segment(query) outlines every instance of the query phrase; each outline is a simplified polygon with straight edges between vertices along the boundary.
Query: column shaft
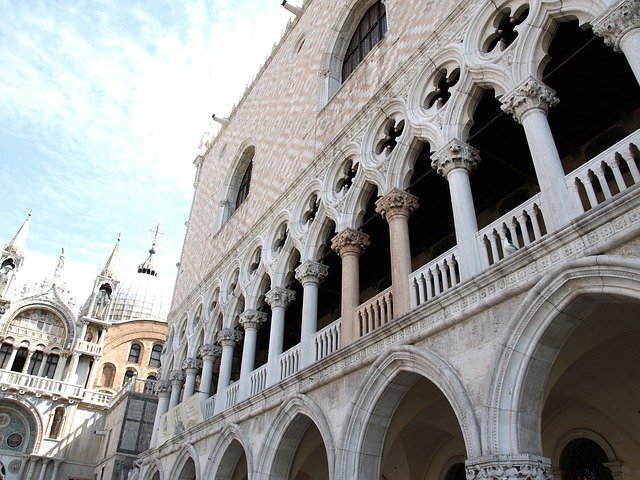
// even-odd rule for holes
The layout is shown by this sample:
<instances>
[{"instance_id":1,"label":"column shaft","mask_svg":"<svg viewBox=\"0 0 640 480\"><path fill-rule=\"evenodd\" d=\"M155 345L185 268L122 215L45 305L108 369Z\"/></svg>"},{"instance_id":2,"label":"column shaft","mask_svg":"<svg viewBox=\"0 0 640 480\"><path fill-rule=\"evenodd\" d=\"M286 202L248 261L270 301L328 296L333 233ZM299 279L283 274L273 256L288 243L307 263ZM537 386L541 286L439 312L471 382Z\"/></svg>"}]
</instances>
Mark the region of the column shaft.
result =
<instances>
[{"instance_id":1,"label":"column shaft","mask_svg":"<svg viewBox=\"0 0 640 480\"><path fill-rule=\"evenodd\" d=\"M18 348L16 348L14 347L16 346L12 347L12 351L9 357L7 364L5 368L10 371L14 361L17 354Z\"/></svg>"},{"instance_id":2,"label":"column shaft","mask_svg":"<svg viewBox=\"0 0 640 480\"><path fill-rule=\"evenodd\" d=\"M320 283L328 275L328 269L326 266L314 261L307 261L299 266L295 271L296 277L303 287L303 299L301 329L301 342L300 368L304 368L315 361L315 349L313 343L313 338L317 330L318 288Z\"/></svg>"},{"instance_id":3,"label":"column shaft","mask_svg":"<svg viewBox=\"0 0 640 480\"><path fill-rule=\"evenodd\" d=\"M285 316L287 307L291 302L295 300L295 293L287 289L278 287L274 287L265 295L265 300L271 307L271 320L268 357L267 378L267 386L271 386L280 380L280 372L279 363L280 357L283 351Z\"/></svg>"},{"instance_id":4,"label":"column shaft","mask_svg":"<svg viewBox=\"0 0 640 480\"><path fill-rule=\"evenodd\" d=\"M158 432L160 427L160 419L168 410L170 393L169 395L170 387L170 383L165 380L158 380L155 385L154 389L158 396L158 403L156 411L150 444L150 447L155 447L157 443Z\"/></svg>"},{"instance_id":5,"label":"column shaft","mask_svg":"<svg viewBox=\"0 0 640 480\"><path fill-rule=\"evenodd\" d=\"M447 177L449 185L454 221L455 231L459 254L461 258L457 259L462 278L469 278L479 272L481 267L476 236L478 229L476 214L470 183L469 174L469 170L462 168L457 168L450 171Z\"/></svg>"},{"instance_id":6,"label":"column shaft","mask_svg":"<svg viewBox=\"0 0 640 480\"><path fill-rule=\"evenodd\" d=\"M624 35L620 42L620 49L624 54L635 76L638 83L640 84L640 28L637 28Z\"/></svg>"},{"instance_id":7,"label":"column shaft","mask_svg":"<svg viewBox=\"0 0 640 480\"><path fill-rule=\"evenodd\" d=\"M250 397L250 377L254 368L255 360L255 352L258 330L255 328L245 328L240 377L240 400Z\"/></svg>"}]
</instances>

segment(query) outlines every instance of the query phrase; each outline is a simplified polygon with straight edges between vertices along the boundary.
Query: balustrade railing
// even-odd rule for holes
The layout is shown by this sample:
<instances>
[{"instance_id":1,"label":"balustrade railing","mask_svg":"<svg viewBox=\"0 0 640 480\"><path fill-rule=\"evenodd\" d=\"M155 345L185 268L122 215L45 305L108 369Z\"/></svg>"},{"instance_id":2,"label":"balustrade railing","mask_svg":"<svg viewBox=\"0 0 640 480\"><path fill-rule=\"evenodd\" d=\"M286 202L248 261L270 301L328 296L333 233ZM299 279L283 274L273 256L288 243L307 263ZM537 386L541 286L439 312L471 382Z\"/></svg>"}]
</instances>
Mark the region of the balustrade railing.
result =
<instances>
[{"instance_id":1,"label":"balustrade railing","mask_svg":"<svg viewBox=\"0 0 640 480\"><path fill-rule=\"evenodd\" d=\"M266 387L267 375L267 364L265 364L260 367L252 372L250 378L250 392L252 396L262 391Z\"/></svg>"},{"instance_id":2,"label":"balustrade railing","mask_svg":"<svg viewBox=\"0 0 640 480\"><path fill-rule=\"evenodd\" d=\"M229 408L233 406L237 403L240 383L238 382L233 382L226 390L226 408Z\"/></svg>"},{"instance_id":3,"label":"balustrade railing","mask_svg":"<svg viewBox=\"0 0 640 480\"><path fill-rule=\"evenodd\" d=\"M565 177L566 184L571 192L578 212L585 212L611 198L617 194L640 182L640 173L638 163L640 159L640 151L637 147L640 143L640 130L635 132L579 167Z\"/></svg>"},{"instance_id":4,"label":"balustrade railing","mask_svg":"<svg viewBox=\"0 0 640 480\"><path fill-rule=\"evenodd\" d=\"M301 345L299 344L281 354L279 362L280 370L280 381L294 374L299 370L300 360L300 353Z\"/></svg>"},{"instance_id":5,"label":"balustrade railing","mask_svg":"<svg viewBox=\"0 0 640 480\"><path fill-rule=\"evenodd\" d=\"M84 353L88 353L94 355L102 355L102 346L99 344L86 341L79 341L77 344L76 349L81 351Z\"/></svg>"},{"instance_id":6,"label":"balustrade railing","mask_svg":"<svg viewBox=\"0 0 640 480\"><path fill-rule=\"evenodd\" d=\"M216 396L214 395L206 399L203 406L203 412L204 418L205 420L213 417L214 416L215 408L215 402Z\"/></svg>"},{"instance_id":7,"label":"balustrade railing","mask_svg":"<svg viewBox=\"0 0 640 480\"><path fill-rule=\"evenodd\" d=\"M35 376L17 372L2 370L0 373L0 383L19 389L31 390L37 393L45 393L55 395L62 395L72 397L83 398L84 394L84 388L80 386L71 384L48 378Z\"/></svg>"},{"instance_id":8,"label":"balustrade railing","mask_svg":"<svg viewBox=\"0 0 640 480\"><path fill-rule=\"evenodd\" d=\"M338 319L316 333L314 337L315 355L316 362L333 353L339 349L340 343L341 323L341 319Z\"/></svg>"},{"instance_id":9,"label":"balustrade railing","mask_svg":"<svg viewBox=\"0 0 640 480\"><path fill-rule=\"evenodd\" d=\"M424 303L454 287L460 282L460 277L458 265L458 252L457 247L454 247L414 272L410 277L410 289L411 303L414 308Z\"/></svg>"},{"instance_id":10,"label":"balustrade railing","mask_svg":"<svg viewBox=\"0 0 640 480\"><path fill-rule=\"evenodd\" d=\"M393 311L393 301L391 288L388 288L366 302L360 305L356 310L356 319L359 329L359 336L363 336L369 333L393 320L394 316Z\"/></svg>"},{"instance_id":11,"label":"balustrade railing","mask_svg":"<svg viewBox=\"0 0 640 480\"><path fill-rule=\"evenodd\" d=\"M102 392L98 392L89 390L85 390L83 398L86 402L97 404L105 406L109 406L115 399L113 394L106 393Z\"/></svg>"}]
</instances>

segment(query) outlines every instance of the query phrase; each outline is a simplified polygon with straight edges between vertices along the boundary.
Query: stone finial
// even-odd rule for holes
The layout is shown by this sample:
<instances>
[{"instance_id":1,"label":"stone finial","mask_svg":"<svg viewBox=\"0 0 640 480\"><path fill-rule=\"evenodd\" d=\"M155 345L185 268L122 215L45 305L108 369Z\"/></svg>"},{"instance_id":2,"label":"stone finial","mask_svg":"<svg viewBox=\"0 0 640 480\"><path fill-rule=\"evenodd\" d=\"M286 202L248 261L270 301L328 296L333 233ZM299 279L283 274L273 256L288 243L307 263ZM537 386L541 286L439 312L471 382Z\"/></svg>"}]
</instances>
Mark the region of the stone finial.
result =
<instances>
[{"instance_id":1,"label":"stone finial","mask_svg":"<svg viewBox=\"0 0 640 480\"><path fill-rule=\"evenodd\" d=\"M196 370L202 366L202 362L199 360L195 358L188 358L183 361L181 365L182 369L187 370Z\"/></svg>"},{"instance_id":2,"label":"stone finial","mask_svg":"<svg viewBox=\"0 0 640 480\"><path fill-rule=\"evenodd\" d=\"M295 300L295 292L291 290L284 288L278 287L274 287L266 293L265 298L266 301L272 308L277 307L287 308L286 307Z\"/></svg>"},{"instance_id":3,"label":"stone finial","mask_svg":"<svg viewBox=\"0 0 640 480\"><path fill-rule=\"evenodd\" d=\"M597 20L592 25L592 29L595 35L602 37L606 45L613 48L615 52L620 52L620 42L626 33L634 29L640 28L640 0L623 0L625 1L619 2L607 11Z\"/></svg>"},{"instance_id":4,"label":"stone finial","mask_svg":"<svg viewBox=\"0 0 640 480\"><path fill-rule=\"evenodd\" d=\"M331 247L335 251L341 256L348 254L354 254L358 256L361 256L370 244L370 236L364 233L353 229L347 228L333 237Z\"/></svg>"},{"instance_id":5,"label":"stone finial","mask_svg":"<svg viewBox=\"0 0 640 480\"><path fill-rule=\"evenodd\" d=\"M259 329L262 324L267 321L267 314L263 312L256 310L245 310L240 316L239 323L246 329Z\"/></svg>"},{"instance_id":6,"label":"stone finial","mask_svg":"<svg viewBox=\"0 0 640 480\"><path fill-rule=\"evenodd\" d=\"M328 267L320 263L312 261L306 261L295 269L295 278L304 285L309 282L318 283L322 282L328 274Z\"/></svg>"},{"instance_id":7,"label":"stone finial","mask_svg":"<svg viewBox=\"0 0 640 480\"><path fill-rule=\"evenodd\" d=\"M552 480L553 476L548 459L530 457L530 458L517 458L512 458L496 460L487 460L477 464L467 464L466 480Z\"/></svg>"},{"instance_id":8,"label":"stone finial","mask_svg":"<svg viewBox=\"0 0 640 480\"><path fill-rule=\"evenodd\" d=\"M230 346L234 347L236 343L240 342L243 338L243 334L235 329L229 328L223 328L217 335L217 339L218 343L222 346Z\"/></svg>"},{"instance_id":9,"label":"stone finial","mask_svg":"<svg viewBox=\"0 0 640 480\"><path fill-rule=\"evenodd\" d=\"M479 151L468 144L455 139L453 139L432 156L432 168L436 169L437 173L446 178L451 171L460 168L472 172L476 168L480 161Z\"/></svg>"},{"instance_id":10,"label":"stone finial","mask_svg":"<svg viewBox=\"0 0 640 480\"><path fill-rule=\"evenodd\" d=\"M418 197L415 196L405 191L394 188L391 191L376 201L376 212L380 214L388 220L396 216L401 216L408 218L419 206Z\"/></svg>"},{"instance_id":11,"label":"stone finial","mask_svg":"<svg viewBox=\"0 0 640 480\"><path fill-rule=\"evenodd\" d=\"M165 380L157 380L155 383L154 388L154 392L159 395L164 393L168 393L171 389L171 384L169 381Z\"/></svg>"},{"instance_id":12,"label":"stone finial","mask_svg":"<svg viewBox=\"0 0 640 480\"><path fill-rule=\"evenodd\" d=\"M208 357L215 358L221 355L221 348L219 345L205 344L200 347L199 352L203 359L205 359Z\"/></svg>"},{"instance_id":13,"label":"stone finial","mask_svg":"<svg viewBox=\"0 0 640 480\"><path fill-rule=\"evenodd\" d=\"M526 113L532 110L541 110L547 113L549 109L557 105L559 101L555 94L555 91L539 80L530 76L522 83L502 97L502 102L501 109L505 112L513 116L515 120L521 123L523 118Z\"/></svg>"},{"instance_id":14,"label":"stone finial","mask_svg":"<svg viewBox=\"0 0 640 480\"><path fill-rule=\"evenodd\" d=\"M173 383L183 382L185 378L185 376L182 370L173 370L169 372L169 377L168 377L170 382Z\"/></svg>"}]
</instances>

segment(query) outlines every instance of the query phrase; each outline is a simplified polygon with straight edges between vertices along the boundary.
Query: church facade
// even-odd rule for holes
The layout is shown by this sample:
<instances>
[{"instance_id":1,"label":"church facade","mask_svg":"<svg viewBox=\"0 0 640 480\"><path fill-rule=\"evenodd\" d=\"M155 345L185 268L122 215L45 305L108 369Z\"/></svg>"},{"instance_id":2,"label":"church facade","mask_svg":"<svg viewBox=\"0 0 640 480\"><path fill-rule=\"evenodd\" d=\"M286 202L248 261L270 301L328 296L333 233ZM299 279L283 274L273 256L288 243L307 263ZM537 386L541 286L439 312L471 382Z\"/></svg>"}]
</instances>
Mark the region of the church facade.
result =
<instances>
[{"instance_id":1,"label":"church facade","mask_svg":"<svg viewBox=\"0 0 640 480\"><path fill-rule=\"evenodd\" d=\"M159 398L151 448L139 457L141 480L325 480L640 479L640 368L637 360L640 337L640 3L636 0L507 0L495 1L309 0L282 4L295 18L229 116L213 118L222 125L216 136L204 137L196 165L195 192L169 318L166 354L157 388Z\"/></svg>"}]
</instances>

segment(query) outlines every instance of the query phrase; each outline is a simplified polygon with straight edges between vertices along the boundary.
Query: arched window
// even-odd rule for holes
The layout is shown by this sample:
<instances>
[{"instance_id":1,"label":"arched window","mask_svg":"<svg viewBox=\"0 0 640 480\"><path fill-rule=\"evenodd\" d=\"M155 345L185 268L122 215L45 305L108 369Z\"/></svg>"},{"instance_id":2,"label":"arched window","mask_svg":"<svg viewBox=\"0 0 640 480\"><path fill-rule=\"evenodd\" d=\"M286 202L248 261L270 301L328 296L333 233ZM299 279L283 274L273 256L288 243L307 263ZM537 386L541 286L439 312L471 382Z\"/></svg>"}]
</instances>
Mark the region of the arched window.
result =
<instances>
[{"instance_id":1,"label":"arched window","mask_svg":"<svg viewBox=\"0 0 640 480\"><path fill-rule=\"evenodd\" d=\"M132 378L136 376L136 372L134 370L130 369L128 369L125 373L123 381L123 385L124 385L129 382Z\"/></svg>"},{"instance_id":2,"label":"arched window","mask_svg":"<svg viewBox=\"0 0 640 480\"><path fill-rule=\"evenodd\" d=\"M251 161L247 167L241 180L236 198L235 205L236 209L245 201L249 194L252 172L252 168L253 162Z\"/></svg>"},{"instance_id":3,"label":"arched window","mask_svg":"<svg viewBox=\"0 0 640 480\"><path fill-rule=\"evenodd\" d=\"M55 410L53 416L49 434L49 438L56 439L59 437L62 425L64 418L64 412L65 414L64 407L59 406Z\"/></svg>"},{"instance_id":4,"label":"arched window","mask_svg":"<svg viewBox=\"0 0 640 480\"><path fill-rule=\"evenodd\" d=\"M130 350L128 358L128 362L135 363L140 363L141 347L138 343L133 343L130 348Z\"/></svg>"},{"instance_id":5,"label":"arched window","mask_svg":"<svg viewBox=\"0 0 640 480\"><path fill-rule=\"evenodd\" d=\"M3 343L0 347L0 368L7 368L8 359L10 358L13 347L11 344L7 343Z\"/></svg>"},{"instance_id":6,"label":"arched window","mask_svg":"<svg viewBox=\"0 0 640 480\"><path fill-rule=\"evenodd\" d=\"M114 364L108 363L103 366L101 382L101 386L108 388L113 388L114 379L116 370Z\"/></svg>"},{"instance_id":7,"label":"arched window","mask_svg":"<svg viewBox=\"0 0 640 480\"><path fill-rule=\"evenodd\" d=\"M43 377L53 379L55 374L56 369L59 361L59 356L55 354L49 354L46 359L45 366L43 373Z\"/></svg>"},{"instance_id":8,"label":"arched window","mask_svg":"<svg viewBox=\"0 0 640 480\"><path fill-rule=\"evenodd\" d=\"M605 465L609 460L602 447L592 440L585 438L578 438L568 443L563 449L560 460L560 465L563 480L614 480L611 472Z\"/></svg>"},{"instance_id":9,"label":"arched window","mask_svg":"<svg viewBox=\"0 0 640 480\"><path fill-rule=\"evenodd\" d=\"M28 367L28 375L38 375L44 356L43 352L39 351L35 351L32 355L31 360Z\"/></svg>"},{"instance_id":10,"label":"arched window","mask_svg":"<svg viewBox=\"0 0 640 480\"><path fill-rule=\"evenodd\" d=\"M367 54L378 44L385 34L387 30L386 8L381 1L377 1L369 8L360 21L351 39L344 58L342 69L342 81L344 82L353 72L362 61Z\"/></svg>"},{"instance_id":11,"label":"arched window","mask_svg":"<svg viewBox=\"0 0 640 480\"><path fill-rule=\"evenodd\" d=\"M157 344L153 346L150 357L149 365L150 367L159 368L161 367L161 356L163 347L161 344Z\"/></svg>"}]
</instances>

